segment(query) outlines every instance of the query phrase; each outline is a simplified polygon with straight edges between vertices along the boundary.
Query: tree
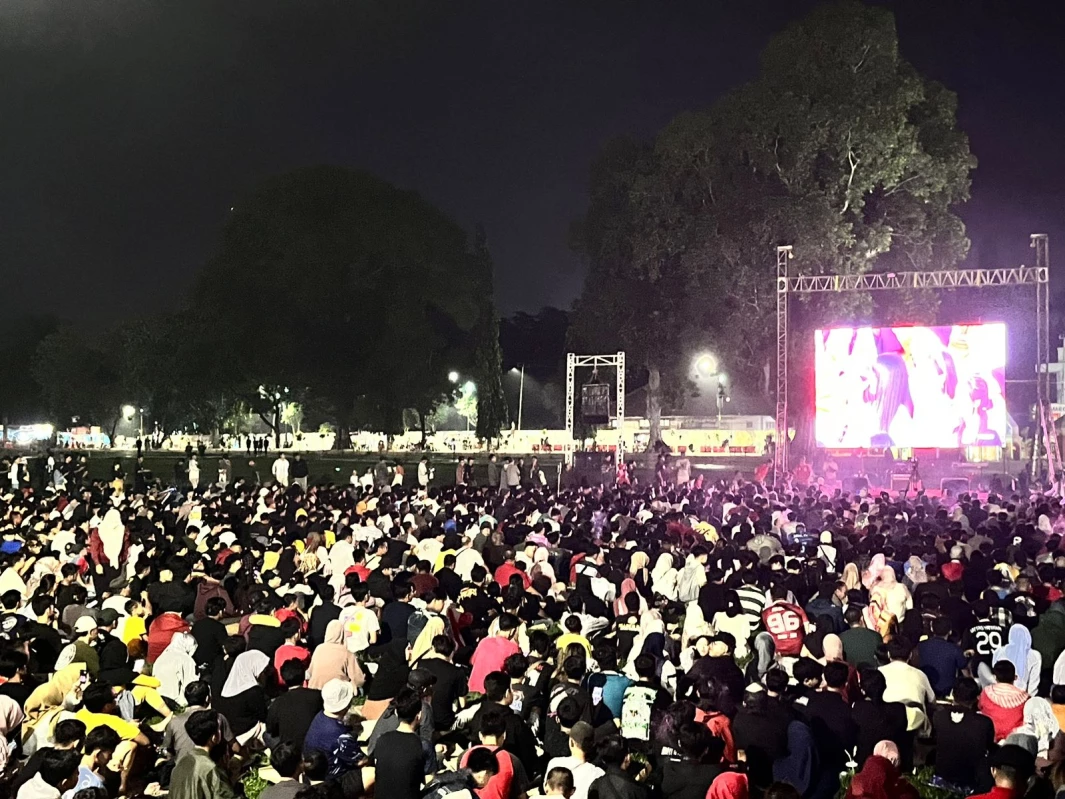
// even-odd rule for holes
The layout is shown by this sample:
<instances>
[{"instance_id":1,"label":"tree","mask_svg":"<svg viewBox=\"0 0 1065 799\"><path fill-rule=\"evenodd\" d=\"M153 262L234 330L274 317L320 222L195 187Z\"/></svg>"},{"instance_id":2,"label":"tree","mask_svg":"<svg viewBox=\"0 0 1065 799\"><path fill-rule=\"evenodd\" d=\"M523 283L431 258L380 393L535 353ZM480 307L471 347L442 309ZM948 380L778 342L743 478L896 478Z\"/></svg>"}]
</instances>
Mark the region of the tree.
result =
<instances>
[{"instance_id":1,"label":"tree","mask_svg":"<svg viewBox=\"0 0 1065 799\"><path fill-rule=\"evenodd\" d=\"M605 162L613 177L594 176L588 218L606 233L612 247L579 248L591 265L580 308L609 293L617 279L671 288L667 295L646 291L641 305L646 315L678 314L677 290L698 301L687 306L689 328L673 332L672 349L681 349L696 330L706 337L733 380L768 395L774 347L773 247L794 244L793 271L822 274L950 268L963 259L969 244L955 206L967 199L974 161L966 137L956 126L956 97L942 86L921 77L899 54L893 15L882 9L847 0L819 8L772 40L763 54L760 75L703 112L680 114L636 160ZM812 328L841 322L934 316L934 295L893 296L875 306L868 296L854 293L818 296L802 304L791 327L796 363L812 358ZM798 380L799 427L804 429L812 411L812 386ZM614 201L605 201L596 184L615 187Z\"/></svg>"},{"instance_id":2,"label":"tree","mask_svg":"<svg viewBox=\"0 0 1065 799\"><path fill-rule=\"evenodd\" d=\"M480 307L473 335L474 341L473 369L476 386L476 429L478 438L487 441L497 440L502 429L507 423L508 412L502 385L502 356L500 344L499 323L493 297L494 269L483 228L478 228L475 239L472 261L480 292Z\"/></svg>"},{"instance_id":3,"label":"tree","mask_svg":"<svg viewBox=\"0 0 1065 799\"><path fill-rule=\"evenodd\" d=\"M62 327L44 338L36 350L32 370L56 427L61 429L72 423L96 424L106 429L113 444L116 429L125 402L119 362L115 355L115 348L102 336L94 337L71 327Z\"/></svg>"},{"instance_id":4,"label":"tree","mask_svg":"<svg viewBox=\"0 0 1065 799\"><path fill-rule=\"evenodd\" d=\"M54 318L46 316L24 316L6 319L0 323L0 423L6 425L39 422L46 414L46 404L38 384L31 378L35 352L42 340L57 329L58 323Z\"/></svg>"},{"instance_id":5,"label":"tree","mask_svg":"<svg viewBox=\"0 0 1065 799\"><path fill-rule=\"evenodd\" d=\"M403 408L433 406L449 368L442 356L455 330L470 332L477 318L477 286L463 229L413 192L402 191L365 172L325 166L297 170L267 181L232 212L225 228L219 252L198 277L194 304L218 328L218 351L230 370L229 382L246 398L250 387L300 385L330 408L338 426L337 443L344 448L351 428L361 425L390 434L401 431Z\"/></svg>"}]
</instances>

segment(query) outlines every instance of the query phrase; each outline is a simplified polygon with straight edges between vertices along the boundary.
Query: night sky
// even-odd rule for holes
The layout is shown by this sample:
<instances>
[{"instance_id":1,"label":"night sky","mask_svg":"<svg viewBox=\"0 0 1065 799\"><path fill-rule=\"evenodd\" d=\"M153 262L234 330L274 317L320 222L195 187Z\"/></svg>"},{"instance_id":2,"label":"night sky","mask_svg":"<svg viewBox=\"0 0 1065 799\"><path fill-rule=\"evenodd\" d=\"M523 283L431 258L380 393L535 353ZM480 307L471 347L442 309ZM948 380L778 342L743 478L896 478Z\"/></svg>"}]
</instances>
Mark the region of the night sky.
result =
<instances>
[{"instance_id":1,"label":"night sky","mask_svg":"<svg viewBox=\"0 0 1065 799\"><path fill-rule=\"evenodd\" d=\"M301 165L326 162L368 169L404 187L417 190L468 228L484 223L496 262L497 297L501 313L571 303L583 276L566 243L567 226L584 209L588 166L604 138L623 133L651 135L679 111L704 106L756 73L758 53L771 35L812 7L811 1L683 0L201 0L1 0L0 16L0 286L7 308L97 321L176 307L199 266L209 257L229 207L263 177ZM903 53L923 72L960 94L960 119L978 159L971 202L962 210L974 242L970 266L1030 264L1029 232L1049 231L1058 284L1065 286L1065 148L1062 144L1065 11L1062 3L901 0L884 4L896 11Z\"/></svg>"}]
</instances>

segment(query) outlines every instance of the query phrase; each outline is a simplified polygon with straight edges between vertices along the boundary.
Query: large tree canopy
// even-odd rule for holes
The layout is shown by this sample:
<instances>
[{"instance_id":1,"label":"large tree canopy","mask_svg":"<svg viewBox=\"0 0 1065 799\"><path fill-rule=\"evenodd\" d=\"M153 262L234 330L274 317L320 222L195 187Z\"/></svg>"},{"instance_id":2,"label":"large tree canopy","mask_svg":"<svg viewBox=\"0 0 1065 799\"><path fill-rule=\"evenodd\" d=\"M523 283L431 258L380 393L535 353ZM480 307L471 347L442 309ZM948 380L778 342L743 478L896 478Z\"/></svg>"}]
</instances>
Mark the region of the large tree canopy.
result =
<instances>
[{"instance_id":1,"label":"large tree canopy","mask_svg":"<svg viewBox=\"0 0 1065 799\"><path fill-rule=\"evenodd\" d=\"M774 344L773 248L782 243L795 245L794 270L809 273L852 273L879 270L952 268L965 256L969 243L954 207L967 198L974 161L965 135L957 129L955 94L919 75L900 55L892 14L849 0L822 7L772 40L764 52L759 76L703 112L681 114L648 145L611 142L593 169L588 213L575 225L574 247L588 260L589 274L574 316L574 340L627 349L631 361L647 369L652 440L657 437L658 393L681 386L695 348L715 350L730 376L767 396ZM800 314L803 326L868 317L874 309L868 296L821 295ZM903 296L878 309L878 316L934 314L934 298Z\"/></svg>"},{"instance_id":2,"label":"large tree canopy","mask_svg":"<svg viewBox=\"0 0 1065 799\"><path fill-rule=\"evenodd\" d=\"M330 405L343 437L349 426L362 426L392 434L401 429L404 408L430 409L447 391L447 372L456 366L448 353L474 326L484 290L461 227L414 193L401 190L367 173L334 167L304 168L269 181L234 209L223 234L220 251L199 277L194 299L197 311L218 327L216 341L226 353L233 383L253 397L261 386L302 386Z\"/></svg>"}]
</instances>

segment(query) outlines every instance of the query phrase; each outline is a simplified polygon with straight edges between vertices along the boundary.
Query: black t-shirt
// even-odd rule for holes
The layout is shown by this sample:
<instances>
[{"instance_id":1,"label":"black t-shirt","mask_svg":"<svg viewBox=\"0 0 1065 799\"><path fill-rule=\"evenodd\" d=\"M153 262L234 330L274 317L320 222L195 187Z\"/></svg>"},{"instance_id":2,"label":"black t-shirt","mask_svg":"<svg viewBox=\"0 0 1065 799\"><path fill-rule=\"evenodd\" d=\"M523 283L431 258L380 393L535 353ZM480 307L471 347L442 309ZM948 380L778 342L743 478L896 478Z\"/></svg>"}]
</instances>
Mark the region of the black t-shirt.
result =
<instances>
[{"instance_id":1,"label":"black t-shirt","mask_svg":"<svg viewBox=\"0 0 1065 799\"><path fill-rule=\"evenodd\" d=\"M781 711L778 705L764 713L741 710L733 721L733 736L737 749L745 752L750 777L755 786L764 788L773 782L772 765L776 759L787 754L787 727L791 719L789 714Z\"/></svg>"},{"instance_id":2,"label":"black t-shirt","mask_svg":"<svg viewBox=\"0 0 1065 799\"><path fill-rule=\"evenodd\" d=\"M324 642L326 630L330 621L339 619L341 609L331 601L315 607L311 614L308 627L308 639L314 646Z\"/></svg>"},{"instance_id":3,"label":"black t-shirt","mask_svg":"<svg viewBox=\"0 0 1065 799\"><path fill-rule=\"evenodd\" d=\"M447 731L455 722L455 702L463 697L468 693L466 673L460 668L442 658L424 658L418 662L417 667L428 671L436 676L437 680L433 688L432 706L435 728Z\"/></svg>"},{"instance_id":4,"label":"black t-shirt","mask_svg":"<svg viewBox=\"0 0 1065 799\"><path fill-rule=\"evenodd\" d=\"M452 568L445 567L437 571L435 575L441 587L452 601L456 601L462 588L462 580Z\"/></svg>"},{"instance_id":5,"label":"black t-shirt","mask_svg":"<svg viewBox=\"0 0 1065 799\"><path fill-rule=\"evenodd\" d=\"M857 731L850 712L850 707L840 694L830 691L814 691L797 701L794 707L810 726L824 762L838 766L846 762L846 754L854 748L857 735Z\"/></svg>"},{"instance_id":6,"label":"black t-shirt","mask_svg":"<svg viewBox=\"0 0 1065 799\"><path fill-rule=\"evenodd\" d=\"M990 663L992 657L995 651L1007 642L1006 630L999 624L988 621L978 621L974 626L970 628L963 641L963 650L968 651L974 651L976 659L980 662Z\"/></svg>"},{"instance_id":7,"label":"black t-shirt","mask_svg":"<svg viewBox=\"0 0 1065 799\"><path fill-rule=\"evenodd\" d=\"M857 763L863 763L872 754L875 747L882 740L892 740L899 748L904 770L908 769L912 763L912 752L911 737L907 731L908 721L905 707L902 703L892 702L875 703L864 699L857 702L852 709L852 718L857 727Z\"/></svg>"},{"instance_id":8,"label":"black t-shirt","mask_svg":"<svg viewBox=\"0 0 1065 799\"><path fill-rule=\"evenodd\" d=\"M314 718L323 708L321 692L310 688L299 687L289 689L274 700L269 709L267 719L267 732L285 742L302 744Z\"/></svg>"},{"instance_id":9,"label":"black t-shirt","mask_svg":"<svg viewBox=\"0 0 1065 799\"><path fill-rule=\"evenodd\" d=\"M380 738L374 752L375 772L375 794L390 799L419 799L423 780L426 772L426 758L421 738L417 734L398 731L387 732Z\"/></svg>"},{"instance_id":10,"label":"black t-shirt","mask_svg":"<svg viewBox=\"0 0 1065 799\"><path fill-rule=\"evenodd\" d=\"M409 620L414 611L414 607L408 602L393 601L385 605L382 610L380 618L382 630L389 631L383 640L407 640L407 628Z\"/></svg>"},{"instance_id":11,"label":"black t-shirt","mask_svg":"<svg viewBox=\"0 0 1065 799\"><path fill-rule=\"evenodd\" d=\"M209 618L205 618L194 623L190 631L198 646L193 656L197 664L213 664L217 658L224 656L223 645L227 638L226 627L219 621Z\"/></svg>"},{"instance_id":12,"label":"black t-shirt","mask_svg":"<svg viewBox=\"0 0 1065 799\"><path fill-rule=\"evenodd\" d=\"M494 611L498 611L499 607L498 603L479 587L471 585L466 585L461 592L459 603L463 610L470 613L478 625L488 626L490 614Z\"/></svg>"},{"instance_id":13,"label":"black t-shirt","mask_svg":"<svg viewBox=\"0 0 1065 799\"><path fill-rule=\"evenodd\" d=\"M714 779L722 773L723 769L721 765L697 763L686 760L669 759L664 763L661 786L661 796L665 799L704 799Z\"/></svg>"},{"instance_id":14,"label":"black t-shirt","mask_svg":"<svg viewBox=\"0 0 1065 799\"><path fill-rule=\"evenodd\" d=\"M615 620L611 629L611 633L616 642L618 662L622 663L626 662L634 641L640 630L640 613L620 615Z\"/></svg>"},{"instance_id":15,"label":"black t-shirt","mask_svg":"<svg viewBox=\"0 0 1065 799\"><path fill-rule=\"evenodd\" d=\"M973 787L977 785L978 770L982 764L982 758L994 747L994 725L990 718L975 711L955 706L942 706L933 714L933 726L936 745L935 774L947 781L960 786Z\"/></svg>"}]
</instances>

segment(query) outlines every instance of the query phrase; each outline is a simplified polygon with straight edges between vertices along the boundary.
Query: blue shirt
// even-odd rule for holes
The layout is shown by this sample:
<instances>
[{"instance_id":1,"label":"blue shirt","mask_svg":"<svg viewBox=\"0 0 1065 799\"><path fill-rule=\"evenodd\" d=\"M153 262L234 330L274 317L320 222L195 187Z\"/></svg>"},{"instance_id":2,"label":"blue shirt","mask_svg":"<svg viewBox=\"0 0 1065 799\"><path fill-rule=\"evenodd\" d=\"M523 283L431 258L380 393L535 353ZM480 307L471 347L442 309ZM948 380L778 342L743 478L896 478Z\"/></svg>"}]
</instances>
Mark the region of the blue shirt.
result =
<instances>
[{"instance_id":1,"label":"blue shirt","mask_svg":"<svg viewBox=\"0 0 1065 799\"><path fill-rule=\"evenodd\" d=\"M318 751L324 754L332 767L341 735L351 732L349 728L338 719L328 716L323 712L319 712L312 721L305 738L303 745L303 752Z\"/></svg>"},{"instance_id":2,"label":"blue shirt","mask_svg":"<svg viewBox=\"0 0 1065 799\"><path fill-rule=\"evenodd\" d=\"M944 639L934 637L918 643L918 654L921 670L928 678L937 698L945 697L951 692L955 684L958 671L967 666L967 661L960 647Z\"/></svg>"}]
</instances>

